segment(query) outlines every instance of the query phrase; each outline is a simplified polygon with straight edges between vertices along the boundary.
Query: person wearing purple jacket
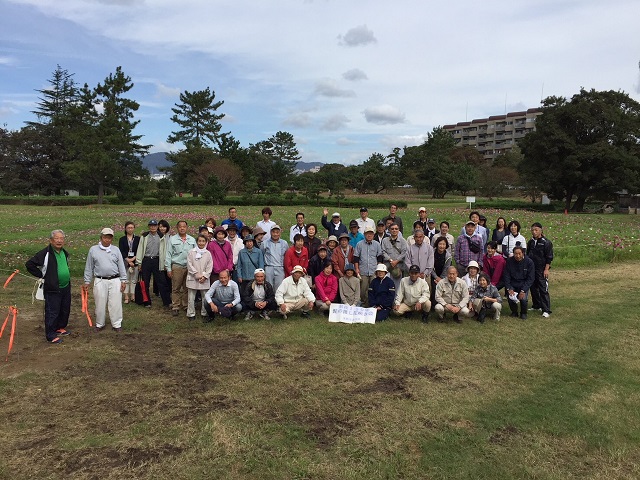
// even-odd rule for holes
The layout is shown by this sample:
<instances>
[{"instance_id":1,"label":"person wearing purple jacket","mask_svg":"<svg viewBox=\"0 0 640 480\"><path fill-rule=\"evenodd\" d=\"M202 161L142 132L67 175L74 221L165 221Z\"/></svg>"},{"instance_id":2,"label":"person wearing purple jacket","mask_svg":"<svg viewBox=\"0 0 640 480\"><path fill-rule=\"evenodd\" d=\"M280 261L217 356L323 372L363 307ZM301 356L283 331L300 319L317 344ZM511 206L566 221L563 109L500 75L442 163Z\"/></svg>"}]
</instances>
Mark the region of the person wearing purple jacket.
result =
<instances>
[{"instance_id":1,"label":"person wearing purple jacket","mask_svg":"<svg viewBox=\"0 0 640 480\"><path fill-rule=\"evenodd\" d=\"M464 233L460 235L456 241L454 253L454 257L459 277L464 276L470 261L475 260L482 269L483 263L483 240L481 236L475 233L476 229L476 223L470 220L465 225L465 229Z\"/></svg>"},{"instance_id":2,"label":"person wearing purple jacket","mask_svg":"<svg viewBox=\"0 0 640 480\"><path fill-rule=\"evenodd\" d=\"M214 239L207 244L207 249L211 254L213 261L213 270L210 279L212 285L217 279L218 281L220 272L225 270L232 271L233 267L233 251L230 243L226 241L227 232L224 227L219 226L214 229Z\"/></svg>"}]
</instances>

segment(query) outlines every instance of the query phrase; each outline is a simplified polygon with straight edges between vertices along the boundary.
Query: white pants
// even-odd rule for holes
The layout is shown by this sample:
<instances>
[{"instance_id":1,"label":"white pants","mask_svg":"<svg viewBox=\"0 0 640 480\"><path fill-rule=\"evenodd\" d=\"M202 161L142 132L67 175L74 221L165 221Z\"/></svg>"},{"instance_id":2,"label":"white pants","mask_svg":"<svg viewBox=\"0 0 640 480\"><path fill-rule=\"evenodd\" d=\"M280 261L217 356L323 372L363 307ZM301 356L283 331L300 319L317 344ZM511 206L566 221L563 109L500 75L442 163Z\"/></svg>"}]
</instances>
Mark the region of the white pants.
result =
<instances>
[{"instance_id":1,"label":"white pants","mask_svg":"<svg viewBox=\"0 0 640 480\"><path fill-rule=\"evenodd\" d=\"M113 328L120 328L122 323L122 307L121 282L119 278L112 279L110 280L95 278L94 283L93 290L95 306L95 325L98 327L104 327L106 322L106 309L108 308L109 317Z\"/></svg>"},{"instance_id":2,"label":"white pants","mask_svg":"<svg viewBox=\"0 0 640 480\"><path fill-rule=\"evenodd\" d=\"M187 314L186 312L187 317L195 317L195 301L196 293L199 291L201 292L202 302L201 311L201 315L204 319L208 314L205 307L206 302L204 296L207 290L199 290L189 288L188 291Z\"/></svg>"},{"instance_id":3,"label":"white pants","mask_svg":"<svg viewBox=\"0 0 640 480\"><path fill-rule=\"evenodd\" d=\"M127 267L127 286L124 293L132 296L135 295L135 290L137 282L138 275L138 271L135 267L131 273Z\"/></svg>"}]
</instances>

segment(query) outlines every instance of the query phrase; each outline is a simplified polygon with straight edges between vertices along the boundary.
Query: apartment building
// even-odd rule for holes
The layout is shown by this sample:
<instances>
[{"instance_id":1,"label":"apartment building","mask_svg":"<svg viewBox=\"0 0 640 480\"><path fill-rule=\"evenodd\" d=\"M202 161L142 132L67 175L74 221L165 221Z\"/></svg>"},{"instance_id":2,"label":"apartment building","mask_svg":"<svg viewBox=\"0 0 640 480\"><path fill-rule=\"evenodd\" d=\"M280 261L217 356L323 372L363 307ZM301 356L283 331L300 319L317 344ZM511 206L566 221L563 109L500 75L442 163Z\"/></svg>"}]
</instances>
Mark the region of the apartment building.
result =
<instances>
[{"instance_id":1,"label":"apartment building","mask_svg":"<svg viewBox=\"0 0 640 480\"><path fill-rule=\"evenodd\" d=\"M482 119L476 119L469 122L460 122L456 124L444 125L443 128L451 132L458 146L474 146L486 159L492 160L499 155L507 152L512 149L515 144L529 132L535 130L535 124L536 118L543 113L540 108L532 108L525 111L508 113L504 115L497 115Z\"/></svg>"}]
</instances>

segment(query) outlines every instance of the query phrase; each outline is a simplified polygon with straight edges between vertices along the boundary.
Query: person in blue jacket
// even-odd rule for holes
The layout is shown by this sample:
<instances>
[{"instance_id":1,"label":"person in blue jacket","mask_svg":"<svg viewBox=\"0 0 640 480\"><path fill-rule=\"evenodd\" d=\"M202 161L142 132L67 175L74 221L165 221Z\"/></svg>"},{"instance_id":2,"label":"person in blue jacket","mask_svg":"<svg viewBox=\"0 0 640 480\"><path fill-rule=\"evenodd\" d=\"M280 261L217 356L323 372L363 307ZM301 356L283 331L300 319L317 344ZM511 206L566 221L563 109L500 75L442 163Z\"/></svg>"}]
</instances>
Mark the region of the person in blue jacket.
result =
<instances>
[{"instance_id":1,"label":"person in blue jacket","mask_svg":"<svg viewBox=\"0 0 640 480\"><path fill-rule=\"evenodd\" d=\"M508 297L508 301L511 311L511 317L518 317L518 306L520 306L520 319L527 320L528 300L529 291L535 280L535 266L533 260L524 254L524 249L519 246L513 248L513 256L507 259L503 274L503 278Z\"/></svg>"},{"instance_id":2,"label":"person in blue jacket","mask_svg":"<svg viewBox=\"0 0 640 480\"><path fill-rule=\"evenodd\" d=\"M396 291L394 281L388 276L387 267L383 264L378 264L376 268L376 276L369 285L368 294L369 307L373 307L377 309L376 316L376 322L383 321L387 319L393 307Z\"/></svg>"}]
</instances>

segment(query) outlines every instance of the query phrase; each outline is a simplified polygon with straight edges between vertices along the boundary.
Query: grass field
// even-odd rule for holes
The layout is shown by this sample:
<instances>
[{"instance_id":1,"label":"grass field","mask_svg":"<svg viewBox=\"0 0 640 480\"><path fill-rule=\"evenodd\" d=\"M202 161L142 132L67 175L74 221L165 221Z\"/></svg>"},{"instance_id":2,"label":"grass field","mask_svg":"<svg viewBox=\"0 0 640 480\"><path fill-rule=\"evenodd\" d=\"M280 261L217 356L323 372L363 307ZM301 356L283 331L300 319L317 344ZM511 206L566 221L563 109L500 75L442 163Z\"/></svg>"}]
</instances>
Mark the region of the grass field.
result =
<instances>
[{"instance_id":1,"label":"grass field","mask_svg":"<svg viewBox=\"0 0 640 480\"><path fill-rule=\"evenodd\" d=\"M377 325L333 325L320 316L267 321L196 323L126 304L123 333L91 332L81 314L79 292L75 292L70 326L75 332L61 347L44 343L41 304L31 305L31 280L19 275L0 295L0 305L18 305L18 334L10 359L0 365L0 412L5 421L0 433L0 478L285 479L474 478L599 479L640 478L640 337L634 304L640 279L637 217L588 215L570 216L500 211L526 225L539 219L556 245L558 260L550 281L554 314L548 320L533 312L525 322L504 316L500 323L422 324L417 318L397 319ZM226 208L204 209L185 215L173 210L117 207L72 209L0 207L2 269L9 273L45 244L48 231L59 227L67 231L76 277L82 270L86 251L103 225L121 229L125 220L165 217L172 223L185 216L193 226L211 212L221 217ZM430 210L437 220L449 219L457 233L467 213L464 209L443 208ZM602 237L617 235L627 243L614 263ZM288 228L297 209L290 207L274 219ZM259 209L245 216L253 223L260 216ZM6 333L0 341L0 352L7 348ZM492 222L499 212L485 212ZM341 212L349 219L358 212Z\"/></svg>"}]
</instances>

